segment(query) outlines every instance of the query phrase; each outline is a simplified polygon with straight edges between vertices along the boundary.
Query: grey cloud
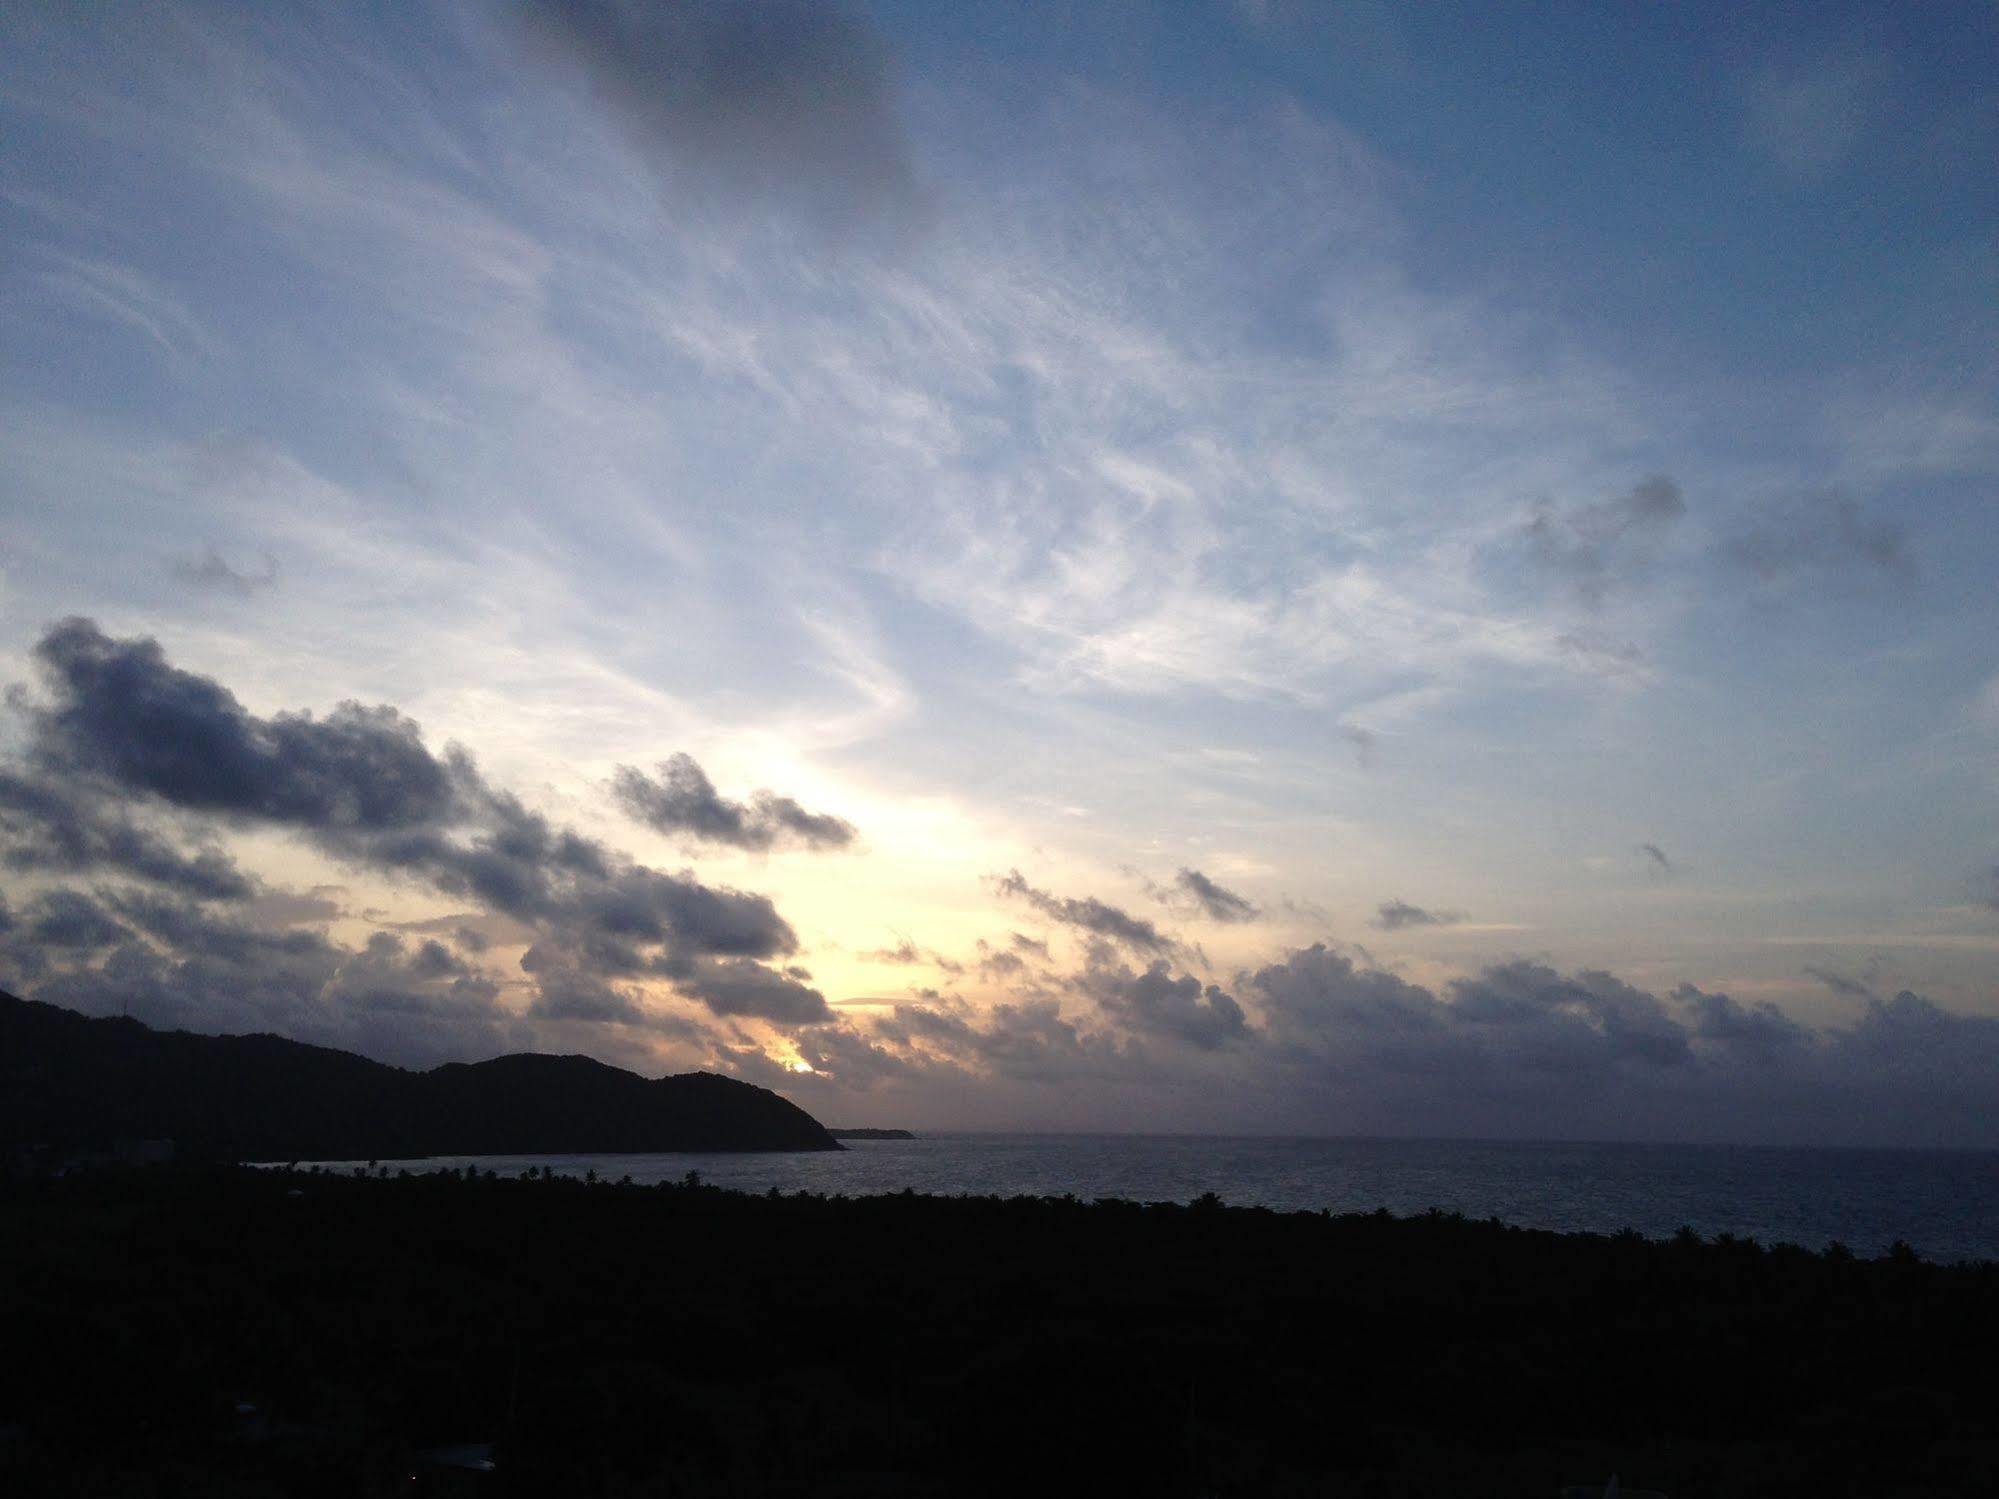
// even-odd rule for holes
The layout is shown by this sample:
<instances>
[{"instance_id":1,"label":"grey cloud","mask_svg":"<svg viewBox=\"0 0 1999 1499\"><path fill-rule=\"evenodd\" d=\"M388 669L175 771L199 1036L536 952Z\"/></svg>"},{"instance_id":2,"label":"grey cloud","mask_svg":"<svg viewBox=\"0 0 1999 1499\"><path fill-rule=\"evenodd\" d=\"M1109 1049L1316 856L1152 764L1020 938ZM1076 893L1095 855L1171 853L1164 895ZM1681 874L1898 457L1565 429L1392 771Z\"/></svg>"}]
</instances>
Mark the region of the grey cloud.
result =
<instances>
[{"instance_id":1,"label":"grey cloud","mask_svg":"<svg viewBox=\"0 0 1999 1499\"><path fill-rule=\"evenodd\" d=\"M253 571L240 570L230 565L213 544L207 546L199 559L176 561L171 568L174 576L190 587L246 599L276 583L279 574L275 558L264 554L261 567Z\"/></svg>"},{"instance_id":2,"label":"grey cloud","mask_svg":"<svg viewBox=\"0 0 1999 1499\"><path fill-rule=\"evenodd\" d=\"M954 1068L991 1072L1003 1077L1037 1083L1065 1083L1099 1079L1114 1074L1121 1064L1121 1052L1112 1038L1087 1032L1063 1013L1057 1000L1032 999L1016 1002L1004 1002L976 1011L961 1002L897 1006L891 1017L875 1025L878 1036L902 1046L912 1046Z\"/></svg>"},{"instance_id":3,"label":"grey cloud","mask_svg":"<svg viewBox=\"0 0 1999 1499\"><path fill-rule=\"evenodd\" d=\"M29 941L51 948L92 951L110 946L127 935L127 929L106 913L89 896L77 891L58 889L45 892L27 907L25 935Z\"/></svg>"},{"instance_id":4,"label":"grey cloud","mask_svg":"<svg viewBox=\"0 0 1999 1499\"><path fill-rule=\"evenodd\" d=\"M795 953L797 937L767 898L648 868L534 812L512 794L484 783L468 754L454 747L437 757L424 747L416 725L392 709L346 704L320 720L306 714L252 715L218 682L172 667L155 641L110 639L88 620L72 619L50 629L35 650L48 696L24 703L31 748L42 774L124 808L165 807L184 817L206 814L226 825L258 823L292 829L339 859L391 876L421 879L443 894L469 900L561 949L600 978L697 964L702 958L771 960ZM781 804L770 815L811 832Z\"/></svg>"},{"instance_id":5,"label":"grey cloud","mask_svg":"<svg viewBox=\"0 0 1999 1499\"><path fill-rule=\"evenodd\" d=\"M1810 1045L1812 1034L1767 1001L1744 1007L1725 994L1704 992L1692 985L1682 985L1673 992L1673 1000L1688 1011L1692 1019L1692 1034L1698 1041L1714 1043L1770 1060Z\"/></svg>"},{"instance_id":6,"label":"grey cloud","mask_svg":"<svg viewBox=\"0 0 1999 1499\"><path fill-rule=\"evenodd\" d=\"M1171 954L1176 946L1151 923L1092 897L1074 898L1056 896L1030 885L1017 869L994 881L998 894L1022 900L1048 918L1146 954Z\"/></svg>"},{"instance_id":7,"label":"grey cloud","mask_svg":"<svg viewBox=\"0 0 1999 1499\"><path fill-rule=\"evenodd\" d=\"M906 212L918 196L907 149L895 112L889 55L871 28L828 0L703 0L650 4L634 0L529 0L523 7L530 35L545 53L576 67L665 188L678 193L692 188L719 200L779 209L822 227L843 228Z\"/></svg>"},{"instance_id":8,"label":"grey cloud","mask_svg":"<svg viewBox=\"0 0 1999 1499\"><path fill-rule=\"evenodd\" d=\"M251 884L227 856L214 848L185 852L159 833L136 822L128 810L64 790L48 778L32 779L0 770L0 861L18 871L52 871L70 874L104 870L135 876L200 898L238 900L251 896Z\"/></svg>"},{"instance_id":9,"label":"grey cloud","mask_svg":"<svg viewBox=\"0 0 1999 1499\"><path fill-rule=\"evenodd\" d=\"M1371 924L1382 930L1392 931L1421 926L1442 926L1460 923L1467 918L1464 912L1452 910L1433 910L1420 907L1398 899L1392 899L1377 906L1377 917Z\"/></svg>"},{"instance_id":10,"label":"grey cloud","mask_svg":"<svg viewBox=\"0 0 1999 1499\"><path fill-rule=\"evenodd\" d=\"M1638 1120L1649 1137L1783 1142L1999 1143L1999 1018L1954 1015L1912 993L1870 1002L1855 1025L1812 1031L1774 1008L1683 984L1664 999L1599 970L1564 974L1538 962L1505 962L1433 991L1321 943L1221 985L1204 985L1159 963L1133 974L1105 946L1059 997L1016 998L988 1008L936 993L873 1021L850 1017L805 1033L799 1049L822 1074L799 1084L843 1110L874 1090L942 1122L997 1096L1017 1111L996 1120L1061 1117L1072 1127L1186 1127L1191 1116L1212 1128L1574 1139L1630 1137Z\"/></svg>"},{"instance_id":11,"label":"grey cloud","mask_svg":"<svg viewBox=\"0 0 1999 1499\"><path fill-rule=\"evenodd\" d=\"M195 902L134 888L111 893L109 903L132 931L95 967L72 964L37 987L32 997L92 1012L122 1009L151 1024L223 1032L276 1030L303 1040L329 1039L338 1029L320 1000L347 955L320 932L298 929L270 933L218 915Z\"/></svg>"},{"instance_id":12,"label":"grey cloud","mask_svg":"<svg viewBox=\"0 0 1999 1499\"><path fill-rule=\"evenodd\" d=\"M611 983L598 973L576 966L536 945L522 955L521 968L536 978L536 994L528 1007L529 1016L540 1019L635 1025L644 1023L644 1012L632 993Z\"/></svg>"},{"instance_id":13,"label":"grey cloud","mask_svg":"<svg viewBox=\"0 0 1999 1499\"><path fill-rule=\"evenodd\" d=\"M1240 923L1255 920L1260 913L1257 907L1244 897L1223 887L1197 869L1181 868L1176 877L1176 886L1189 897L1208 918L1221 923Z\"/></svg>"},{"instance_id":14,"label":"grey cloud","mask_svg":"<svg viewBox=\"0 0 1999 1499\"><path fill-rule=\"evenodd\" d=\"M1866 515L1853 501L1842 497L1817 497L1770 510L1721 543L1720 554L1726 562L1752 576L1768 590L1812 588L1837 594L1850 591L1851 584L1867 580L1906 583L1913 581L1917 570L1905 528L1897 520Z\"/></svg>"},{"instance_id":15,"label":"grey cloud","mask_svg":"<svg viewBox=\"0 0 1999 1499\"><path fill-rule=\"evenodd\" d=\"M410 964L410 972L420 979L469 977L472 971L466 963L443 944L432 938L422 942Z\"/></svg>"},{"instance_id":16,"label":"grey cloud","mask_svg":"<svg viewBox=\"0 0 1999 1499\"><path fill-rule=\"evenodd\" d=\"M902 938L894 948L885 948L859 953L861 960L896 965L928 964L952 976L963 972L963 965L933 950L921 948L910 939Z\"/></svg>"},{"instance_id":17,"label":"grey cloud","mask_svg":"<svg viewBox=\"0 0 1999 1499\"><path fill-rule=\"evenodd\" d=\"M716 1015L756 1018L784 1025L809 1025L830 1022L834 1017L821 992L796 978L745 958L706 958L667 966L664 970L682 993L703 1003Z\"/></svg>"},{"instance_id":18,"label":"grey cloud","mask_svg":"<svg viewBox=\"0 0 1999 1499\"><path fill-rule=\"evenodd\" d=\"M618 766L612 784L613 797L631 817L658 832L755 851L766 850L784 841L815 849L845 848L857 840L857 829L839 817L808 812L793 799L760 790L746 804L721 797L698 763L682 752L659 764L657 780L634 767Z\"/></svg>"},{"instance_id":19,"label":"grey cloud","mask_svg":"<svg viewBox=\"0 0 1999 1499\"><path fill-rule=\"evenodd\" d=\"M1645 1108L1650 1129L1749 1139L1991 1140L1989 1116L1999 1097L1999 1018L1953 1015L1912 994L1871 1001L1856 1026L1811 1032L1766 1003L1750 1006L1684 984L1665 1002L1604 972L1563 975L1534 962L1505 963L1449 986L1449 1000L1320 947L1300 951L1248 980L1274 1031L1270 1055L1295 1067L1299 1083L1342 1087L1357 1117L1508 1134L1621 1132L1632 1108Z\"/></svg>"},{"instance_id":20,"label":"grey cloud","mask_svg":"<svg viewBox=\"0 0 1999 1499\"><path fill-rule=\"evenodd\" d=\"M1806 975L1819 981L1832 993L1844 998L1875 1001L1878 997L1870 984L1854 977L1816 965L1806 965L1802 970Z\"/></svg>"},{"instance_id":21,"label":"grey cloud","mask_svg":"<svg viewBox=\"0 0 1999 1499\"><path fill-rule=\"evenodd\" d=\"M497 1005L498 984L460 963L441 964L423 947L412 956L392 933L376 932L361 949L342 948L317 929L263 930L192 901L134 887L106 893L117 922L100 910L95 918L117 929L99 931L89 950L66 952L59 967L46 971L30 991L35 998L95 1013L126 1012L153 1025L229 1033L277 1031L298 1039L346 1048L412 1066L495 1054L502 1049L505 1014ZM70 911L80 912L74 892L61 892Z\"/></svg>"},{"instance_id":22,"label":"grey cloud","mask_svg":"<svg viewBox=\"0 0 1999 1499\"><path fill-rule=\"evenodd\" d=\"M1217 1049L1243 1040L1250 1033L1246 1017L1237 1000L1214 984L1204 985L1191 975L1172 976L1167 962L1161 958L1136 975L1124 968L1087 973L1079 986L1108 1014L1139 1034L1163 1036L1202 1050Z\"/></svg>"},{"instance_id":23,"label":"grey cloud","mask_svg":"<svg viewBox=\"0 0 1999 1499\"><path fill-rule=\"evenodd\" d=\"M373 831L434 824L449 816L458 793L452 769L424 749L414 724L391 708L345 703L321 720L304 713L261 719L247 712L229 691L209 679L171 667L157 643L149 639L112 640L87 619L71 618L49 629L33 652L53 701L30 712L35 758L51 774L90 772L131 791L149 793L176 807L324 830Z\"/></svg>"},{"instance_id":24,"label":"grey cloud","mask_svg":"<svg viewBox=\"0 0 1999 1499\"><path fill-rule=\"evenodd\" d=\"M1661 474L1645 478L1623 495L1560 513L1544 506L1524 530L1530 556L1545 570L1565 580L1581 603L1593 610L1603 607L1613 587L1641 572L1670 528L1687 512L1679 486Z\"/></svg>"}]
</instances>

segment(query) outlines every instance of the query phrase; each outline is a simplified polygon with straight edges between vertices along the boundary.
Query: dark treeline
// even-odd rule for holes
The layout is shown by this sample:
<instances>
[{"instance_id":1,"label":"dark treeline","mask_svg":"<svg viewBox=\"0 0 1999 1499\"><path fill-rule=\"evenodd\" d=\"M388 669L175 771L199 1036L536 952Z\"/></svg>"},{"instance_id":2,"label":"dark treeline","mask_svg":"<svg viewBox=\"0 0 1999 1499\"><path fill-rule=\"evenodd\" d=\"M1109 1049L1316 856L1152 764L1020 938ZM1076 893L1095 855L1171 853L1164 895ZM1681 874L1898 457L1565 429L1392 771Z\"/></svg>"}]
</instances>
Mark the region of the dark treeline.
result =
<instances>
[{"instance_id":1,"label":"dark treeline","mask_svg":"<svg viewBox=\"0 0 1999 1499\"><path fill-rule=\"evenodd\" d=\"M43 1494L412 1494L436 1483L496 1494L1553 1494L1561 1485L1609 1477L1676 1496L1999 1493L1989 1362L1999 1328L1999 1270L1719 1240L1554 1235L1452 1218L1330 1217L1221 1207L897 1196L848 1200L442 1174L386 1180L217 1168L113 1172L0 1182L0 1319L12 1349L0 1372L0 1491ZM486 1476L410 1468L410 1452L445 1442L492 1443L498 1471Z\"/></svg>"},{"instance_id":2,"label":"dark treeline","mask_svg":"<svg viewBox=\"0 0 1999 1499\"><path fill-rule=\"evenodd\" d=\"M0 993L0 1150L61 1152L102 1148L120 1139L171 1139L181 1157L224 1160L393 1159L443 1155L841 1148L809 1114L767 1089L703 1072L653 1080L579 1056L518 1055L412 1073L349 1053L267 1035L213 1036L156 1031L128 1018L95 1018Z\"/></svg>"}]
</instances>

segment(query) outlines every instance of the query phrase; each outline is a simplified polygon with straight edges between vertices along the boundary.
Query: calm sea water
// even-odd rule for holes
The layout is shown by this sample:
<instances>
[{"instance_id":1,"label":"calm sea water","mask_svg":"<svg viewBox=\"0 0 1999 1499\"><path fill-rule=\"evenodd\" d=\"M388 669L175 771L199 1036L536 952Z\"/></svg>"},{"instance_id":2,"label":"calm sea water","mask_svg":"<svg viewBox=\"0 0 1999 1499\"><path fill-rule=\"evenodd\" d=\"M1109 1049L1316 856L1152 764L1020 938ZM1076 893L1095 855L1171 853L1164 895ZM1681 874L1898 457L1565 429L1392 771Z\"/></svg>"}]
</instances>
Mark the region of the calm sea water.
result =
<instances>
[{"instance_id":1,"label":"calm sea water","mask_svg":"<svg viewBox=\"0 0 1999 1499\"><path fill-rule=\"evenodd\" d=\"M1656 1238L1681 1228L1821 1248L1836 1239L1863 1256L1878 1255L1899 1239L1931 1260L1999 1259L1999 1153L1882 1151L1674 1145L940 1133L909 1140L849 1141L846 1152L458 1157L387 1164L418 1169L469 1165L513 1177L534 1165L564 1174L651 1183L698 1171L706 1182L737 1190L863 1195L912 1190L927 1194L1046 1195L1185 1202L1211 1190L1231 1204L1345 1213L1385 1208L1401 1216L1437 1208L1534 1228L1608 1233L1629 1227Z\"/></svg>"}]
</instances>

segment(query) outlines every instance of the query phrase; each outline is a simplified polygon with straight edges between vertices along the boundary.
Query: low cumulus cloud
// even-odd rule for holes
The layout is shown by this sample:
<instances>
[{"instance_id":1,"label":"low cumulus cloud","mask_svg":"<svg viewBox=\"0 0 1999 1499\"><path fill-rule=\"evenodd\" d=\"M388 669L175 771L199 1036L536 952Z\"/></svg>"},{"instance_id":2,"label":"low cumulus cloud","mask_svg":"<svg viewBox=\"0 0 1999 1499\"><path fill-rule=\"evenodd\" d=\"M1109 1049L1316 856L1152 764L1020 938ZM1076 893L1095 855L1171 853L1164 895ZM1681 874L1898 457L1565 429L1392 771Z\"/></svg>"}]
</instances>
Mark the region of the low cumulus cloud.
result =
<instances>
[{"instance_id":1,"label":"low cumulus cloud","mask_svg":"<svg viewBox=\"0 0 1999 1499\"><path fill-rule=\"evenodd\" d=\"M536 55L558 62L583 79L666 190L784 211L820 227L839 229L907 214L917 198L915 175L895 106L891 58L873 27L832 0L525 0L520 10Z\"/></svg>"},{"instance_id":2,"label":"low cumulus cloud","mask_svg":"<svg viewBox=\"0 0 1999 1499\"><path fill-rule=\"evenodd\" d=\"M1529 556L1546 573L1562 581L1580 603L1592 611L1602 609L1614 591L1642 574L1687 508L1680 487L1664 474L1645 478L1627 492L1599 502L1560 512L1545 506L1538 510L1524 531Z\"/></svg>"},{"instance_id":3,"label":"low cumulus cloud","mask_svg":"<svg viewBox=\"0 0 1999 1499\"><path fill-rule=\"evenodd\" d=\"M1434 910L1414 905L1398 898L1381 903L1372 925L1384 931L1395 931L1415 927L1432 927L1458 924L1467 919L1465 912L1452 910Z\"/></svg>"},{"instance_id":4,"label":"low cumulus cloud","mask_svg":"<svg viewBox=\"0 0 1999 1499\"><path fill-rule=\"evenodd\" d=\"M48 630L32 652L43 689L16 702L26 721L27 766L7 784L5 829L10 855L44 867L123 872L182 895L226 896L233 867L219 856L184 855L122 832L165 819L203 823L215 832L262 828L294 834L336 860L393 881L412 881L532 935L543 1012L575 1017L590 1007L580 998L589 987L656 978L719 1015L759 1014L794 1024L829 1014L817 993L771 967L798 951L797 936L767 898L648 867L543 816L483 778L468 752L454 746L433 754L415 723L389 707L344 703L321 718L305 712L253 715L220 682L174 667L150 638L113 639L88 620L70 619ZM153 943L174 949L195 941L210 964L216 925L183 918L139 924ZM599 996L595 1012L606 1018L632 1018ZM145 975L156 967L133 954L124 969ZM236 941L237 961L258 949Z\"/></svg>"},{"instance_id":5,"label":"low cumulus cloud","mask_svg":"<svg viewBox=\"0 0 1999 1499\"><path fill-rule=\"evenodd\" d=\"M1123 966L1094 966L1077 981L1080 991L1095 1003L1104 1014L1138 1036L1162 1038L1203 1050L1219 1049L1241 1041L1249 1035L1248 1021L1240 1004L1221 988L1186 974L1174 975L1164 958L1135 973Z\"/></svg>"},{"instance_id":6,"label":"low cumulus cloud","mask_svg":"<svg viewBox=\"0 0 1999 1499\"><path fill-rule=\"evenodd\" d=\"M1999 1141L1999 1019L1954 1014L1911 992L1868 1000L1852 1025L1808 1029L1774 1006L1684 984L1661 996L1599 969L1565 973L1539 961L1504 961L1432 989L1376 966L1361 953L1317 943L1216 985L1155 960L1133 968L1103 946L1057 986L978 1007L950 994L929 993L872 1022L856 1018L807 1032L799 1047L814 1074L778 1080L821 1107L948 1118L990 1096L1008 1100L1013 1116L1126 1127L1240 1129L1620 1139L1642 1115L1649 1133L1697 1139L1956 1144Z\"/></svg>"},{"instance_id":7,"label":"low cumulus cloud","mask_svg":"<svg viewBox=\"0 0 1999 1499\"><path fill-rule=\"evenodd\" d=\"M656 778L630 766L618 766L612 782L613 796L622 809L642 824L665 835L755 851L766 851L783 843L821 851L850 847L859 837L853 825L835 816L809 812L792 798L760 790L745 803L722 797L695 759L679 752L658 766Z\"/></svg>"},{"instance_id":8,"label":"low cumulus cloud","mask_svg":"<svg viewBox=\"0 0 1999 1499\"><path fill-rule=\"evenodd\" d=\"M1060 897L1031 885L1017 869L993 880L995 891L1003 897L1018 899L1051 920L1146 955L1166 955L1174 952L1177 946L1152 923L1093 897Z\"/></svg>"},{"instance_id":9,"label":"low cumulus cloud","mask_svg":"<svg viewBox=\"0 0 1999 1499\"><path fill-rule=\"evenodd\" d=\"M68 787L46 774L30 777L0 770L0 863L20 873L48 872L69 875L105 873L129 876L204 899L241 900L252 895L252 885L226 854L213 847L189 848L164 831L144 825L130 810L84 787Z\"/></svg>"}]
</instances>

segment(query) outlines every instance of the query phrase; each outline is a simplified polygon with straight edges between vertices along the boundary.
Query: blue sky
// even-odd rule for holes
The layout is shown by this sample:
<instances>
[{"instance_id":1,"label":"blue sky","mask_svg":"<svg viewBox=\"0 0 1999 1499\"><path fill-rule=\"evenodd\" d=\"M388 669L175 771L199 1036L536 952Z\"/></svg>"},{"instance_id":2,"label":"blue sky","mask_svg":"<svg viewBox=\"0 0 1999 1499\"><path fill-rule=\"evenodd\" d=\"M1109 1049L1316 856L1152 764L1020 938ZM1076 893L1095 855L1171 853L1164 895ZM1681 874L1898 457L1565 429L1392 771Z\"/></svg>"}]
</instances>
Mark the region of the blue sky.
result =
<instances>
[{"instance_id":1,"label":"blue sky","mask_svg":"<svg viewBox=\"0 0 1999 1499\"><path fill-rule=\"evenodd\" d=\"M688 5L441 2L377 7L19 6L0 25L0 665L18 689L0 734L9 988L196 1029L274 1029L416 1064L531 1045L588 1051L649 1070L712 1065L776 1085L834 1122L1971 1140L1996 1101L1965 1058L1999 1057L1999 525L1999 187L1999 25L1989 7L1406 8L1362 5ZM369 818L368 785L414 736L440 791ZM263 791L226 798L159 743L227 747Z\"/></svg>"}]
</instances>

